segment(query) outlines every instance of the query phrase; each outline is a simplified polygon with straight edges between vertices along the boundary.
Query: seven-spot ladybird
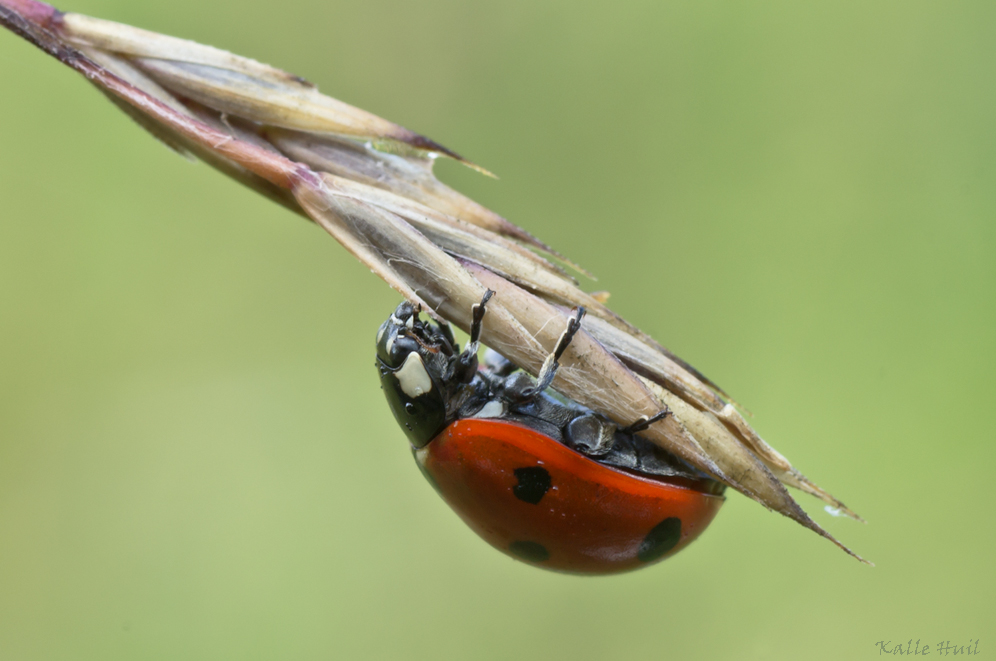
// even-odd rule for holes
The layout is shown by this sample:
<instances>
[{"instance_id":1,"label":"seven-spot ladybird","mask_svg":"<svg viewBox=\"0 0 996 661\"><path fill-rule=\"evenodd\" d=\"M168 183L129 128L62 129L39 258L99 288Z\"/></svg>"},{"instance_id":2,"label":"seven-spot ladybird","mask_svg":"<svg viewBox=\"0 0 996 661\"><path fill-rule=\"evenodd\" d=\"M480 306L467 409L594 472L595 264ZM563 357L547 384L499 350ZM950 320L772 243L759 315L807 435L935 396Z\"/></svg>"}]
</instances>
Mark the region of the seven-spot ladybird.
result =
<instances>
[{"instance_id":1,"label":"seven-spot ladybird","mask_svg":"<svg viewBox=\"0 0 996 661\"><path fill-rule=\"evenodd\" d=\"M482 321L491 291L474 307L470 341L461 353L448 326L423 322L411 304L403 302L377 332L377 362L389 407L408 436L418 467L442 497L473 530L497 549L538 567L574 573L605 574L635 569L669 557L690 543L709 525L723 501L723 486L636 434L669 411L622 429L605 417L544 392L553 380L561 356L580 326L585 309L577 310L535 381L490 350L479 369L477 354Z\"/></svg>"}]
</instances>

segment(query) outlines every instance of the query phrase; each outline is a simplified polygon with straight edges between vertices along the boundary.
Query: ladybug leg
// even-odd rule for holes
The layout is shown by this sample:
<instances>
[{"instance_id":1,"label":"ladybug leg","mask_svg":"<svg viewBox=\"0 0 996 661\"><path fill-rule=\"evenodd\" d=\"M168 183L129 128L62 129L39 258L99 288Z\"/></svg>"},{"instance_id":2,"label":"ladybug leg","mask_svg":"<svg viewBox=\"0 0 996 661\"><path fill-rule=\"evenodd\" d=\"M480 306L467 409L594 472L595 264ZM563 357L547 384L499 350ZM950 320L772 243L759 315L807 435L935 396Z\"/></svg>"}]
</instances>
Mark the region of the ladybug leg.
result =
<instances>
[{"instance_id":1,"label":"ladybug leg","mask_svg":"<svg viewBox=\"0 0 996 661\"><path fill-rule=\"evenodd\" d=\"M518 368L506 358L492 349L487 348L483 357L483 361L488 370L497 377L506 377L513 373Z\"/></svg>"},{"instance_id":2,"label":"ladybug leg","mask_svg":"<svg viewBox=\"0 0 996 661\"><path fill-rule=\"evenodd\" d=\"M456 341L449 323L440 323L438 326L439 331L445 343L446 350L448 350L450 354L454 353L454 349L457 345Z\"/></svg>"},{"instance_id":3,"label":"ladybug leg","mask_svg":"<svg viewBox=\"0 0 996 661\"><path fill-rule=\"evenodd\" d=\"M559 361L581 326L581 322L586 312L585 307L578 307L575 316L569 319L567 326L561 335L553 352L546 357L534 385L519 389L515 392L507 393L518 403L522 403L533 399L548 388L554 379L559 366Z\"/></svg>"},{"instance_id":4,"label":"ladybug leg","mask_svg":"<svg viewBox=\"0 0 996 661\"><path fill-rule=\"evenodd\" d=\"M453 364L453 374L461 383L470 383L477 371L478 364L477 353L480 345L479 341L487 303L496 292L487 289L480 303L472 306L472 322L470 330L470 339L463 351L455 360Z\"/></svg>"},{"instance_id":5,"label":"ladybug leg","mask_svg":"<svg viewBox=\"0 0 996 661\"><path fill-rule=\"evenodd\" d=\"M559 361L581 326L581 322L586 312L585 307L579 307L574 317L569 320L567 326L558 341L553 353L546 358L538 375L535 389L537 394L547 389L551 384L559 367Z\"/></svg>"},{"instance_id":6,"label":"ladybug leg","mask_svg":"<svg viewBox=\"0 0 996 661\"><path fill-rule=\"evenodd\" d=\"M663 419L672 412L666 405L665 408L656 414L650 417L643 416L637 421L629 426L619 430L622 433L632 435L644 431L649 428L651 424Z\"/></svg>"},{"instance_id":7,"label":"ladybug leg","mask_svg":"<svg viewBox=\"0 0 996 661\"><path fill-rule=\"evenodd\" d=\"M479 346L479 340L482 328L483 320L488 301L494 296L495 292L489 289L487 289L480 303L472 306L472 322L470 330L470 342L464 351L469 351L472 347L475 354Z\"/></svg>"},{"instance_id":8,"label":"ladybug leg","mask_svg":"<svg viewBox=\"0 0 996 661\"><path fill-rule=\"evenodd\" d=\"M598 458L606 455L614 448L616 428L615 424L592 413L586 413L572 419L564 429L564 435L568 446L577 451L591 457Z\"/></svg>"}]
</instances>

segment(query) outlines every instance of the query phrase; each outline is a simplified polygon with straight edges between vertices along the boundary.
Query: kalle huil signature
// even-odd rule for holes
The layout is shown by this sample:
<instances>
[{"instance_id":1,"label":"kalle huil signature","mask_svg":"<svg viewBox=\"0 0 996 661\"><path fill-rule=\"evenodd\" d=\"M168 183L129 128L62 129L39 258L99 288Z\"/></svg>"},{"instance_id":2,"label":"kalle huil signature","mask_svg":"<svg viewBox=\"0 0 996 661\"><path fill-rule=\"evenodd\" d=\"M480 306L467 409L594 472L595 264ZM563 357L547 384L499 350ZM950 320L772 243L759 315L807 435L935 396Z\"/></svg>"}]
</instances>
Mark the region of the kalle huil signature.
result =
<instances>
[{"instance_id":1,"label":"kalle huil signature","mask_svg":"<svg viewBox=\"0 0 996 661\"><path fill-rule=\"evenodd\" d=\"M889 641L878 641L874 644L879 648L879 655L885 654L897 656L910 655L919 655L924 656L934 653L941 656L954 655L977 655L979 651L979 639L972 640L966 645L952 645L950 640L938 642L936 648L932 650L928 642L921 645L921 639L914 641L910 639L906 644Z\"/></svg>"}]
</instances>

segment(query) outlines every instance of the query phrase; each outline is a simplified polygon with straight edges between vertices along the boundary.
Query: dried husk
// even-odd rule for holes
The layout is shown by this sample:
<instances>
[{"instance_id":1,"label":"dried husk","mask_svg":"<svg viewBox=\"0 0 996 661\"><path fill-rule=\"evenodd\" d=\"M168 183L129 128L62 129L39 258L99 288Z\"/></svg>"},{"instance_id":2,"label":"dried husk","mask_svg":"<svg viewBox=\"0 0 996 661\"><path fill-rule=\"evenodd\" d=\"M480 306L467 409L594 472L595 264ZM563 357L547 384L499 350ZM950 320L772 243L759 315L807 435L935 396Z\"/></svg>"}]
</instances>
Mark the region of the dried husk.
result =
<instances>
[{"instance_id":1,"label":"dried husk","mask_svg":"<svg viewBox=\"0 0 996 661\"><path fill-rule=\"evenodd\" d=\"M440 183L431 172L434 159L443 155L475 167L448 149L405 128L320 93L314 85L273 67L204 45L78 14L63 14L35 0L0 0L0 22L84 75L139 124L176 151L204 161L295 212L313 220L402 295L437 318L468 330L471 308L489 287L497 293L487 309L482 341L535 375L564 329L571 307L585 306L590 314L564 356L554 387L563 394L626 425L668 407L673 413L651 426L643 435L696 467L823 536L858 558L812 520L788 494L783 484L811 493L851 517L861 520L831 495L814 485L756 433L717 386L605 306L606 294L587 294L560 266L533 249L556 256L550 248L502 217Z\"/></svg>"}]
</instances>

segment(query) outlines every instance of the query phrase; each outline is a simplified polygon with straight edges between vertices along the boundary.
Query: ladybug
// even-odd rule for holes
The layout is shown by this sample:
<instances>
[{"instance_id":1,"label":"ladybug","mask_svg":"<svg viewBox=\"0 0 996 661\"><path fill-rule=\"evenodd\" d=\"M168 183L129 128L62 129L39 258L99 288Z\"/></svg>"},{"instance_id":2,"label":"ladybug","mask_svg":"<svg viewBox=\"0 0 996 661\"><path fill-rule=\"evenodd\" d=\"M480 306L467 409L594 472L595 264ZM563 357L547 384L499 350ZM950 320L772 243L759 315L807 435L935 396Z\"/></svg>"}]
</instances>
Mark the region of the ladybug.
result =
<instances>
[{"instance_id":1,"label":"ladybug","mask_svg":"<svg viewBox=\"0 0 996 661\"><path fill-rule=\"evenodd\" d=\"M477 356L483 316L493 292L488 290L480 304L473 306L470 341L461 352L448 326L419 320L419 311L405 301L377 331L377 363L383 390L393 414L408 437L415 460L426 479L470 528L498 550L537 567L578 574L607 574L637 569L671 556L692 542L709 524L724 501L723 486L637 434L671 412L667 410L622 429L607 418L549 391L561 356L580 327L585 310L579 307L535 380L489 349L481 366Z\"/></svg>"}]
</instances>

